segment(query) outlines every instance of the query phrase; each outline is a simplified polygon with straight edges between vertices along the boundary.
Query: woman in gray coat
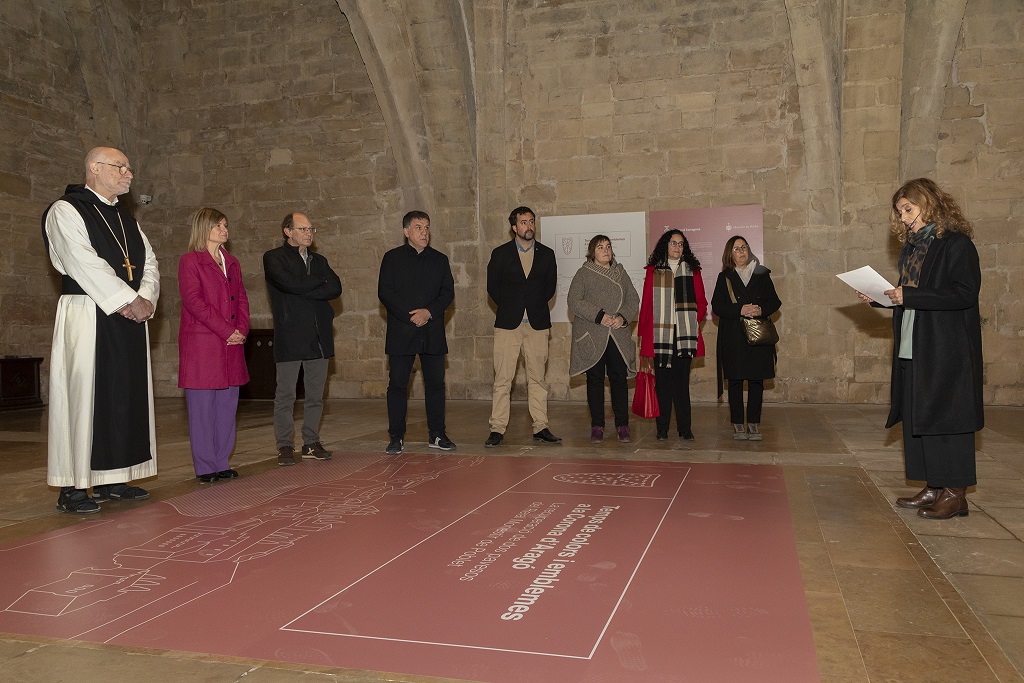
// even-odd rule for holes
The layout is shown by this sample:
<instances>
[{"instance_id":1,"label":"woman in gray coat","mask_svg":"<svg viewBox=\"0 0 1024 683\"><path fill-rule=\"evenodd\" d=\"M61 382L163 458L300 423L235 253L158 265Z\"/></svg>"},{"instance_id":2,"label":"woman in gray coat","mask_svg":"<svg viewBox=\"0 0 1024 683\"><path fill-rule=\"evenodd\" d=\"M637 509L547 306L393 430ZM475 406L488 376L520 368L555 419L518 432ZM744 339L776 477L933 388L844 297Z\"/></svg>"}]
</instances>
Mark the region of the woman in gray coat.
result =
<instances>
[{"instance_id":1,"label":"woman in gray coat","mask_svg":"<svg viewBox=\"0 0 1024 683\"><path fill-rule=\"evenodd\" d=\"M636 350L630 329L639 312L639 297L631 280L624 268L615 261L610 238L597 234L589 243L586 261L572 280L567 299L568 310L572 323L572 341L570 363L570 376L587 372L587 395L592 425L591 436L593 442L600 442L604 435L604 379L607 374L611 387L611 396L617 434L620 441L630 442L627 379L636 375Z\"/></svg>"}]
</instances>

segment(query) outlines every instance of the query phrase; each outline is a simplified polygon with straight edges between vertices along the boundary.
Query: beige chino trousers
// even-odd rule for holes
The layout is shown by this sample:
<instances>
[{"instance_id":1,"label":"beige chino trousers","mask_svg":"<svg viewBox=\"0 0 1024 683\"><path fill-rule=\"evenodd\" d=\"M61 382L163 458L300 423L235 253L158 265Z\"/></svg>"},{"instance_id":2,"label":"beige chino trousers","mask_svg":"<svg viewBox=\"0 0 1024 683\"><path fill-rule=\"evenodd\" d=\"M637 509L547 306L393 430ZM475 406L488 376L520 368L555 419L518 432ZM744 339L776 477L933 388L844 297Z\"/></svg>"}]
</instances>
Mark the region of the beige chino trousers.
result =
<instances>
[{"instance_id":1,"label":"beige chino trousers","mask_svg":"<svg viewBox=\"0 0 1024 683\"><path fill-rule=\"evenodd\" d=\"M534 330L527 321L514 330L494 328L494 377L490 431L505 434L510 414L510 393L520 353L524 356L528 383L528 404L533 423L533 434L548 427L547 407L548 387L545 381L546 366L548 354L550 330Z\"/></svg>"}]
</instances>

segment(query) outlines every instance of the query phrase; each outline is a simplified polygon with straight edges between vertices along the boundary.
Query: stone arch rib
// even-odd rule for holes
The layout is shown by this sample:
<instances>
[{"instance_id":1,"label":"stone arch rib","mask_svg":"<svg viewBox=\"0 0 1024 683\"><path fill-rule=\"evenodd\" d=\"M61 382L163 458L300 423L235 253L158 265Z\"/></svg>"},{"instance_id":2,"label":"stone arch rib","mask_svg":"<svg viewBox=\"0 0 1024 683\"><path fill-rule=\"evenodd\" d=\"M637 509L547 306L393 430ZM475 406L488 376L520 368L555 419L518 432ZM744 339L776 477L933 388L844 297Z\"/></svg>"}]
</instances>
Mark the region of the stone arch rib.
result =
<instances>
[{"instance_id":1,"label":"stone arch rib","mask_svg":"<svg viewBox=\"0 0 1024 683\"><path fill-rule=\"evenodd\" d=\"M786 5L791 34L806 158L806 180L809 197L809 219L827 225L838 225L841 221L840 101L838 91L841 45L835 41L841 34L837 3L827 0L810 1L786 0Z\"/></svg>"},{"instance_id":2,"label":"stone arch rib","mask_svg":"<svg viewBox=\"0 0 1024 683\"><path fill-rule=\"evenodd\" d=\"M928 36L923 40L908 40L904 43L900 145L899 173L902 180L935 174L937 166L938 133L945 101L945 89L950 80L951 68L957 41L964 22L967 0L938 0L927 3L908 3L905 25L914 27L917 35Z\"/></svg>"},{"instance_id":3,"label":"stone arch rib","mask_svg":"<svg viewBox=\"0 0 1024 683\"><path fill-rule=\"evenodd\" d=\"M429 151L423 106L417 82L413 50L400 7L394 3L377 0L338 0L339 9L346 15L382 112L394 156L396 160L403 197L406 206L434 210L434 190L429 161Z\"/></svg>"}]
</instances>

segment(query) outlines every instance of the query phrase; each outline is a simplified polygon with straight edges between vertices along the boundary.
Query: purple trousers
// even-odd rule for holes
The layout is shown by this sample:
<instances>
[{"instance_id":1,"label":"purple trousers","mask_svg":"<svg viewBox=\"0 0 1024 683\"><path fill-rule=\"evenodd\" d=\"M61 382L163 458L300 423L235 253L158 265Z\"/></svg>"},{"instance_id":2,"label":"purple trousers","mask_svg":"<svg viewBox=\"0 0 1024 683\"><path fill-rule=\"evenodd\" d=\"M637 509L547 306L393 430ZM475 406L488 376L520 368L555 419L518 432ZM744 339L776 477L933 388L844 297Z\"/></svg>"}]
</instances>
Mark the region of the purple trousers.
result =
<instances>
[{"instance_id":1,"label":"purple trousers","mask_svg":"<svg viewBox=\"0 0 1024 683\"><path fill-rule=\"evenodd\" d=\"M197 476L229 470L229 459L235 444L235 424L238 400L239 387L234 386L223 389L210 390L202 389L186 389L185 394L189 421L190 441L194 467Z\"/></svg>"}]
</instances>

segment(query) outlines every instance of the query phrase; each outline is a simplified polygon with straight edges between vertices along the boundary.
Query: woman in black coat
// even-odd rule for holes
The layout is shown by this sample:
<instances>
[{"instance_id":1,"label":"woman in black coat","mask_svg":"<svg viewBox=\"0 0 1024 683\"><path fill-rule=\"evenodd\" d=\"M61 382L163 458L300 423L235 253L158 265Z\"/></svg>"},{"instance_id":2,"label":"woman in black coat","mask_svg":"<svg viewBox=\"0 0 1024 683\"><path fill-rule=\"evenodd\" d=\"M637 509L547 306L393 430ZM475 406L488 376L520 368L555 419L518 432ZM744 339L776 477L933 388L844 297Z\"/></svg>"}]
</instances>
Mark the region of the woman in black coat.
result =
<instances>
[{"instance_id":1,"label":"woman in black coat","mask_svg":"<svg viewBox=\"0 0 1024 683\"><path fill-rule=\"evenodd\" d=\"M723 269L718 278L712 299L712 310L719 318L717 349L720 383L723 376L728 380L728 395L734 439L761 441L760 427L764 380L775 378L775 346L751 346L747 344L741 317L759 317L773 315L781 306L769 270L760 263L743 237L736 235L727 240L722 259ZM747 410L745 419L742 393L745 380L748 386ZM719 383L719 397L723 391Z\"/></svg>"},{"instance_id":2,"label":"woman in black coat","mask_svg":"<svg viewBox=\"0 0 1024 683\"><path fill-rule=\"evenodd\" d=\"M927 483L915 496L897 499L897 506L918 510L920 518L943 519L967 515L966 487L976 485L975 433L983 428L983 368L979 298L981 275L978 253L972 241L973 230L954 199L928 178L921 178L905 183L892 197L890 221L893 233L903 244L898 260L899 286L885 292L892 304L894 337L890 411L886 428L902 421L906 478ZM873 303L868 297L860 293L861 300Z\"/></svg>"}]
</instances>

